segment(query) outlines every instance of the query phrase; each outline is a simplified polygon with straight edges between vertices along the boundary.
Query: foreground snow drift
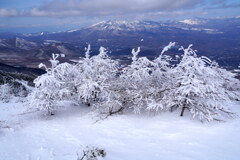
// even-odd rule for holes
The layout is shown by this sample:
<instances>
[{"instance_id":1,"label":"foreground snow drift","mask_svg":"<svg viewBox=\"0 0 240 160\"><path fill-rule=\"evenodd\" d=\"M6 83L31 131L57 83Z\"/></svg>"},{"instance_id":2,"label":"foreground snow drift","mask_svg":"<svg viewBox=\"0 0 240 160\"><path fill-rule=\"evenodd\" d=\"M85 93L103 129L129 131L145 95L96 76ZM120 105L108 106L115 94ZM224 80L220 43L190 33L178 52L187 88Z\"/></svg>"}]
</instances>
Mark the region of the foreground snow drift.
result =
<instances>
[{"instance_id":1,"label":"foreground snow drift","mask_svg":"<svg viewBox=\"0 0 240 160\"><path fill-rule=\"evenodd\" d=\"M91 145L104 148L107 153L106 160L176 160L202 160L206 159L213 160L238 160L240 156L239 147L240 149L240 119L235 119L222 123L213 122L209 123L204 123L188 118L191 116L180 117L175 113L163 113L157 116L117 115L113 116L103 121L95 123L96 119L92 115L88 114L88 108L84 107L75 107L59 110L55 115L50 117L44 116L39 112L24 114L26 108L20 103L0 104L0 160L77 160L77 152L81 153L81 149L87 145ZM235 112L240 113L239 103L229 103Z\"/></svg>"}]
</instances>

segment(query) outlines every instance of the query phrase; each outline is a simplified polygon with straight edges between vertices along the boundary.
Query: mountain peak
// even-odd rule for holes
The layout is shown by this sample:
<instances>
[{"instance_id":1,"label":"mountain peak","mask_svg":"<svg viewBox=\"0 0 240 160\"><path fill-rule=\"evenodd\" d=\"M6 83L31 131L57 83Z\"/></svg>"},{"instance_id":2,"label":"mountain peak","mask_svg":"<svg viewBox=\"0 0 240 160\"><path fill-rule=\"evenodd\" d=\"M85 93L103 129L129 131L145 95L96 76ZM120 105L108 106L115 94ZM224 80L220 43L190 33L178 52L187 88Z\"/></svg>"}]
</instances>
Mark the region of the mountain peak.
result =
<instances>
[{"instance_id":1,"label":"mountain peak","mask_svg":"<svg viewBox=\"0 0 240 160\"><path fill-rule=\"evenodd\" d=\"M101 31L109 30L116 31L138 31L145 30L149 28L154 28L159 27L159 24L156 24L156 22L146 21L133 21L119 20L115 20L113 21L102 21L92 25L88 27L87 28L87 29L91 29Z\"/></svg>"},{"instance_id":2,"label":"mountain peak","mask_svg":"<svg viewBox=\"0 0 240 160\"><path fill-rule=\"evenodd\" d=\"M183 23L189 25L200 25L204 24L208 21L210 20L208 19L199 18L196 18L192 19L185 19L178 22Z\"/></svg>"}]
</instances>

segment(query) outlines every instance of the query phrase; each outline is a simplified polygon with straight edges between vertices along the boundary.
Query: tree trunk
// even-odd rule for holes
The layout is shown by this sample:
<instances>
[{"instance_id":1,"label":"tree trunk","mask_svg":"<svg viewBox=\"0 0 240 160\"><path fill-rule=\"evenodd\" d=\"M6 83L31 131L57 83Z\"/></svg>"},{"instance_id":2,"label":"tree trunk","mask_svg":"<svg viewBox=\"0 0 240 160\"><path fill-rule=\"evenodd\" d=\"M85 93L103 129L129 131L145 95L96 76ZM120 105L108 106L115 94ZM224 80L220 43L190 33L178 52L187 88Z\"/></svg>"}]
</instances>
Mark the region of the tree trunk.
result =
<instances>
[{"instance_id":1,"label":"tree trunk","mask_svg":"<svg viewBox=\"0 0 240 160\"><path fill-rule=\"evenodd\" d=\"M186 107L183 107L181 112L180 116L183 116L184 112L184 111Z\"/></svg>"},{"instance_id":2,"label":"tree trunk","mask_svg":"<svg viewBox=\"0 0 240 160\"><path fill-rule=\"evenodd\" d=\"M180 116L183 116L184 112L184 111L187 107L186 108L187 99L188 95L186 95L186 100L185 98L184 103Z\"/></svg>"},{"instance_id":3,"label":"tree trunk","mask_svg":"<svg viewBox=\"0 0 240 160\"><path fill-rule=\"evenodd\" d=\"M49 109L48 110L48 115L51 116L55 114Z\"/></svg>"}]
</instances>

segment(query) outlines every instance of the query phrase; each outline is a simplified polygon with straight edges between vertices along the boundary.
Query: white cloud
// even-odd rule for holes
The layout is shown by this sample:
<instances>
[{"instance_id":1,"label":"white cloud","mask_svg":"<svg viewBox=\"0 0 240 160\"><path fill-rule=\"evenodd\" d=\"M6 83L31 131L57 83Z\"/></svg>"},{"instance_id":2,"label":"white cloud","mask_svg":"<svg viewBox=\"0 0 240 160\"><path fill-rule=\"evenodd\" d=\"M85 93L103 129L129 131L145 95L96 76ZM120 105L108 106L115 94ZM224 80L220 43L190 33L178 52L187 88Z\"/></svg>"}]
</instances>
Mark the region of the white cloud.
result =
<instances>
[{"instance_id":1,"label":"white cloud","mask_svg":"<svg viewBox=\"0 0 240 160\"><path fill-rule=\"evenodd\" d=\"M227 0L214 0L210 1L206 0L49 0L40 6L26 10L19 11L19 12L15 9L0 9L0 17L18 16L29 17L27 16L38 17L72 17L76 16L81 17L96 17L100 18L109 17L123 17L124 19L128 17L139 17L139 18L148 16L171 17L177 17L187 15L192 12L194 14L197 12L208 12L201 8L208 7L226 4Z\"/></svg>"},{"instance_id":2,"label":"white cloud","mask_svg":"<svg viewBox=\"0 0 240 160\"><path fill-rule=\"evenodd\" d=\"M18 16L19 15L17 10L15 9L10 9L0 8L0 17L9 17Z\"/></svg>"},{"instance_id":3,"label":"white cloud","mask_svg":"<svg viewBox=\"0 0 240 160\"><path fill-rule=\"evenodd\" d=\"M159 18L159 16L164 17L174 17L185 16L190 15L194 16L201 15L206 15L209 13L205 11L170 11L172 12L168 11L164 11L166 12L154 12L146 14L146 16L150 17L154 16L158 16Z\"/></svg>"},{"instance_id":4,"label":"white cloud","mask_svg":"<svg viewBox=\"0 0 240 160\"><path fill-rule=\"evenodd\" d=\"M75 10L57 11L59 12L45 10L41 10L37 8L34 8L28 11L23 11L21 15L24 16L44 16L48 17L46 16L57 17L72 16L77 16L82 15L82 12L80 11Z\"/></svg>"},{"instance_id":5,"label":"white cloud","mask_svg":"<svg viewBox=\"0 0 240 160\"><path fill-rule=\"evenodd\" d=\"M80 0L82 1L76 0L54 0L50 2L45 4L38 8L34 8L28 11L25 11L23 15L34 16L53 16L53 17L57 16L61 17L68 16L102 16L111 14L112 15L139 13L143 13L156 11L157 12L162 11L160 12L172 11L181 9L185 9L194 8L203 2L202 0Z\"/></svg>"},{"instance_id":6,"label":"white cloud","mask_svg":"<svg viewBox=\"0 0 240 160\"><path fill-rule=\"evenodd\" d=\"M80 0L82 1L74 0L69 0L65 1L59 0L54 0L49 3L46 4L41 8L55 11L64 10L86 10L84 11L90 10L94 12L95 11L112 10L133 11L142 11L159 9L164 10L169 10L186 8L193 7L198 4L204 1L200 0L150 0Z\"/></svg>"}]
</instances>

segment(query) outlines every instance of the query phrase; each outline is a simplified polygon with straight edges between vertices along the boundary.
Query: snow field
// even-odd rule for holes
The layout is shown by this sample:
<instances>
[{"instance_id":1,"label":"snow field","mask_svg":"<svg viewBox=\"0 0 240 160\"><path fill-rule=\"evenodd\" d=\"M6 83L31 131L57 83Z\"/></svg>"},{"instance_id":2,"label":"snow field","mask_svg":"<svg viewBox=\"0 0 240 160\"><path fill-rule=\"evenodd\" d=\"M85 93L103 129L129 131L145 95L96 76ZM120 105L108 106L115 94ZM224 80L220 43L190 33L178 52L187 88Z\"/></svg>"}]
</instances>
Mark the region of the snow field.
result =
<instances>
[{"instance_id":1,"label":"snow field","mask_svg":"<svg viewBox=\"0 0 240 160\"><path fill-rule=\"evenodd\" d=\"M219 123L219 122L202 123L191 118L187 114L183 117L179 117L179 112L169 113L165 112L155 116L147 115L116 115L102 121L95 123L97 118L89 112L89 108L83 107L69 106L59 109L54 116L44 116L42 112L38 112L26 114L20 114L25 112L26 108L20 103L1 103L0 112L0 160L7 160L77 160L77 152L81 153L82 148L88 145L104 148L107 153L106 160L158 160L162 159L173 160L231 160L238 160L240 155L239 149L240 147L240 119L231 119L226 122ZM228 105L232 107L235 112L240 113L239 103L229 101Z\"/></svg>"}]
</instances>

